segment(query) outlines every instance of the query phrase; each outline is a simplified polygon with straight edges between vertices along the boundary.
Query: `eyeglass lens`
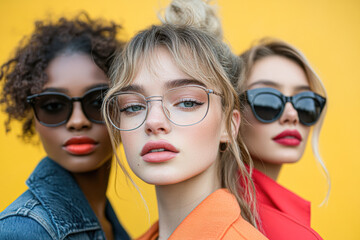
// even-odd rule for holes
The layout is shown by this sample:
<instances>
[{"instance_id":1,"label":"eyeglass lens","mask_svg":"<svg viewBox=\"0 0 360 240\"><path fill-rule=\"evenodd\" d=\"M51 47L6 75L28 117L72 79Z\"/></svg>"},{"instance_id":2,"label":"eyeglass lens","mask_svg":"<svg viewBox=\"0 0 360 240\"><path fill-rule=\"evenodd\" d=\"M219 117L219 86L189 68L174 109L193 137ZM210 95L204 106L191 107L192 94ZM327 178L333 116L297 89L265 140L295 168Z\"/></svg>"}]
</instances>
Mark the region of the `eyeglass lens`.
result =
<instances>
[{"instance_id":1,"label":"eyeglass lens","mask_svg":"<svg viewBox=\"0 0 360 240\"><path fill-rule=\"evenodd\" d=\"M55 126L60 125L68 121L69 118L71 117L73 105L73 100L65 95L61 94L54 94L50 93L36 97L33 105L37 119L45 125L51 126ZM82 109L86 117L91 121L99 123L103 121L101 113L101 107L103 99L106 89L100 89L89 92L81 98Z\"/></svg>"},{"instance_id":2,"label":"eyeglass lens","mask_svg":"<svg viewBox=\"0 0 360 240\"><path fill-rule=\"evenodd\" d=\"M145 98L144 96L138 93L130 92L121 92L111 97L108 102L107 107L109 120L114 126L120 130L132 130L141 126L144 122L148 114L149 108L153 107L154 102L150 107L150 102L162 101L163 111L168 119L176 125L187 126L195 124L201 121L206 116L208 109L209 98L206 90L200 87L192 86L188 86L186 87L181 87L172 89L168 91L162 96L153 96Z\"/></svg>"},{"instance_id":3,"label":"eyeglass lens","mask_svg":"<svg viewBox=\"0 0 360 240\"><path fill-rule=\"evenodd\" d=\"M262 120L266 122L271 122L277 120L280 116L284 109L285 104L280 97L271 93L259 93L254 99L252 104L256 115ZM320 115L322 109L320 104L315 98L308 96L304 96L295 101L292 101L294 108L297 110L300 122L304 124L310 125L315 123Z\"/></svg>"}]
</instances>

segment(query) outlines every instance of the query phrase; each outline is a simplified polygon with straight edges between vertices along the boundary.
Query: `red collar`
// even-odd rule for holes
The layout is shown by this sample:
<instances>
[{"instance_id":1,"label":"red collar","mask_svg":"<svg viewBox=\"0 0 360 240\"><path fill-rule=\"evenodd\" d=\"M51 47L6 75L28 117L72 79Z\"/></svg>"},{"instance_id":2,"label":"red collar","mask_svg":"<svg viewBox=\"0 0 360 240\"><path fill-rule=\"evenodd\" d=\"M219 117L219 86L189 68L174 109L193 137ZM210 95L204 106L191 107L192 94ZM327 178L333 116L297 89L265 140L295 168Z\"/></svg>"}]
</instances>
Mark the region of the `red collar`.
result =
<instances>
[{"instance_id":1,"label":"red collar","mask_svg":"<svg viewBox=\"0 0 360 240\"><path fill-rule=\"evenodd\" d=\"M288 215L297 220L303 224L310 227L310 202L305 200L299 196L280 185L275 181L258 170L254 169L252 176L255 186L259 208L261 208L261 204L266 205ZM260 217L261 215L261 209L260 211Z\"/></svg>"}]
</instances>

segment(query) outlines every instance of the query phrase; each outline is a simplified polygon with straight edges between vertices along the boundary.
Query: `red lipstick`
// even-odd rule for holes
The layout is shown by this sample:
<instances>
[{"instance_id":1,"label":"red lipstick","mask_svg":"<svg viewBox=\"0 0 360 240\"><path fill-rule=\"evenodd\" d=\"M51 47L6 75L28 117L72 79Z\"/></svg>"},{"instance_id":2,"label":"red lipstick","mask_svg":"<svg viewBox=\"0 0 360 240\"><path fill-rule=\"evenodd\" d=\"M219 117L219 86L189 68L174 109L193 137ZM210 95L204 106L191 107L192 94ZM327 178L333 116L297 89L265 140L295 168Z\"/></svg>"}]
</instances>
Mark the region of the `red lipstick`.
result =
<instances>
[{"instance_id":1,"label":"red lipstick","mask_svg":"<svg viewBox=\"0 0 360 240\"><path fill-rule=\"evenodd\" d=\"M66 141L63 148L68 152L71 154L76 155L86 155L92 153L95 149L97 144L96 141L91 138L84 136L76 136L78 137L73 137Z\"/></svg>"},{"instance_id":2,"label":"red lipstick","mask_svg":"<svg viewBox=\"0 0 360 240\"><path fill-rule=\"evenodd\" d=\"M140 154L140 155L145 162L154 163L158 163L167 161L175 157L180 152L175 147L168 142L164 140L160 140L156 141L150 141L144 145Z\"/></svg>"},{"instance_id":3,"label":"red lipstick","mask_svg":"<svg viewBox=\"0 0 360 240\"><path fill-rule=\"evenodd\" d=\"M273 138L274 141L282 145L289 146L297 146L301 143L302 139L301 134L296 130L285 130Z\"/></svg>"}]
</instances>

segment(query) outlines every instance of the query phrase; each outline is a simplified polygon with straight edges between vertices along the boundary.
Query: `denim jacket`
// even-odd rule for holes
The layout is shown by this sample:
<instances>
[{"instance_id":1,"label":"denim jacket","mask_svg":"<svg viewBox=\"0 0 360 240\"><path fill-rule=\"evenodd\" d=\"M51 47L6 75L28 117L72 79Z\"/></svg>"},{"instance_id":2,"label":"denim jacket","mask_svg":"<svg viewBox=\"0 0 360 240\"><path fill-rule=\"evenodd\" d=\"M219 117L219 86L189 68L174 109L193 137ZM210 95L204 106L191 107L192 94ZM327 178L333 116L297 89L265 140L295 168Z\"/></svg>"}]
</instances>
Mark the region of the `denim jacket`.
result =
<instances>
[{"instance_id":1,"label":"denim jacket","mask_svg":"<svg viewBox=\"0 0 360 240\"><path fill-rule=\"evenodd\" d=\"M90 239L105 239L105 235L95 214L92 210L86 198L70 173L52 160L46 156L39 164L26 182L29 189L18 198L0 214L0 239L6 239L10 240L17 239L79 239L83 240ZM112 226L115 239L129 239L128 235L119 222L109 201L106 206L106 215Z\"/></svg>"}]
</instances>

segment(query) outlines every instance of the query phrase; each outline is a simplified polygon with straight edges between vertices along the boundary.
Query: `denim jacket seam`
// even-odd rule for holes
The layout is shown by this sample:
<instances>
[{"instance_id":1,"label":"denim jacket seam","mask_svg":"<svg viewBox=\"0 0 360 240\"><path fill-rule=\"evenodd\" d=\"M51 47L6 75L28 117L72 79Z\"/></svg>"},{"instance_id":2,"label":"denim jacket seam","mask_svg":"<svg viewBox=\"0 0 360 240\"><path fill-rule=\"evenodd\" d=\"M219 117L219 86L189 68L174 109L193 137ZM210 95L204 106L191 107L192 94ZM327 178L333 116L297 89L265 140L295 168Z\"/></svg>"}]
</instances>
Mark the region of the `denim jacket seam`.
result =
<instances>
[{"instance_id":1,"label":"denim jacket seam","mask_svg":"<svg viewBox=\"0 0 360 240\"><path fill-rule=\"evenodd\" d=\"M51 224L48 223L42 216L35 213L30 209L26 207L20 207L14 211L11 211L2 215L0 215L0 220L3 220L10 217L26 217L32 219L43 227L48 233L51 237L53 239L59 239L56 234Z\"/></svg>"},{"instance_id":2,"label":"denim jacket seam","mask_svg":"<svg viewBox=\"0 0 360 240\"><path fill-rule=\"evenodd\" d=\"M97 226L93 226L95 227L82 228L84 229L75 228L67 231L67 235L66 233L61 239L63 239L69 235L71 234L84 233L91 231L96 231L102 231L101 227ZM100 233L100 235L98 239L105 239L102 235L104 234L101 232Z\"/></svg>"},{"instance_id":3,"label":"denim jacket seam","mask_svg":"<svg viewBox=\"0 0 360 240\"><path fill-rule=\"evenodd\" d=\"M49 234L52 238L53 239L60 239L57 237L56 230L55 232L54 228L51 223L47 223L49 222L43 217L35 213L33 212L35 211L30 211L28 216L38 222Z\"/></svg>"}]
</instances>

